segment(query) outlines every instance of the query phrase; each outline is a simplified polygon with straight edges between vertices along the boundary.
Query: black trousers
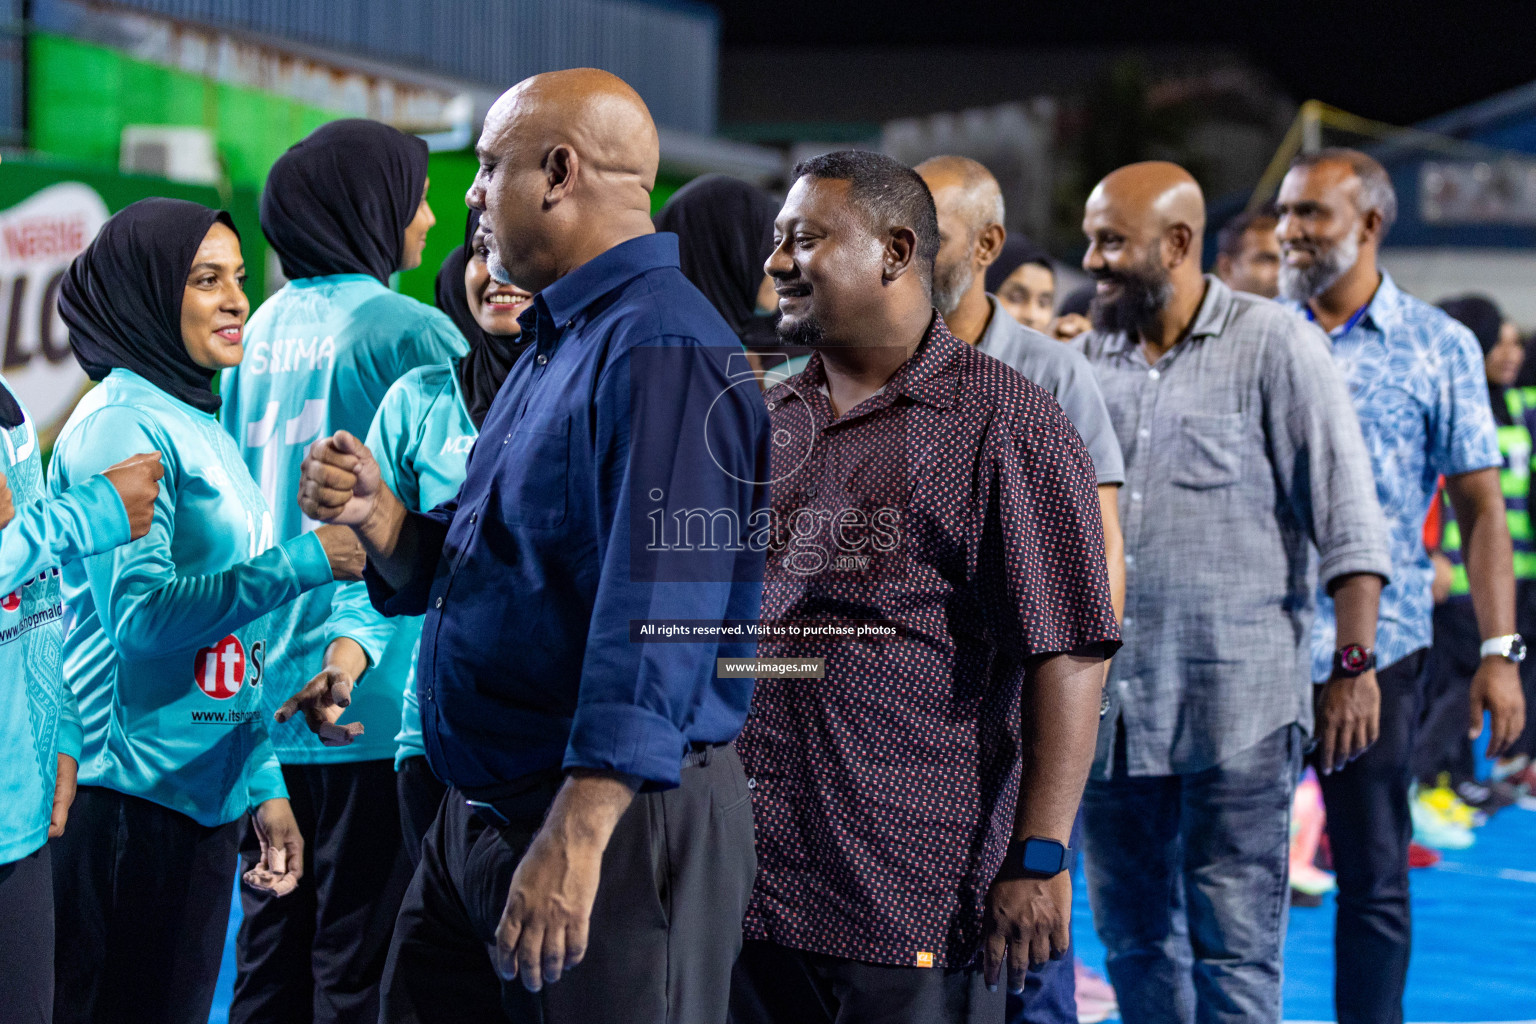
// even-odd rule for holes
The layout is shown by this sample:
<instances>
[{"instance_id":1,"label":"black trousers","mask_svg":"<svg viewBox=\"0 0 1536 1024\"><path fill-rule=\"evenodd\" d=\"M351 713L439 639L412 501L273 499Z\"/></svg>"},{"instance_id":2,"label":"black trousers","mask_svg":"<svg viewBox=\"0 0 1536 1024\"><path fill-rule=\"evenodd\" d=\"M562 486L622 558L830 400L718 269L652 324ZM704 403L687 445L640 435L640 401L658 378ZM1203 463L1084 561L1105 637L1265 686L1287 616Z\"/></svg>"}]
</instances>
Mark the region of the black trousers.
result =
<instances>
[{"instance_id":1,"label":"black trousers","mask_svg":"<svg viewBox=\"0 0 1536 1024\"><path fill-rule=\"evenodd\" d=\"M1422 784L1434 786L1440 772L1450 773L1453 784L1475 778L1475 765L1471 743L1467 736L1470 711L1470 682L1480 663L1479 649L1481 638L1470 599L1448 601L1436 607L1433 614L1433 646L1428 655L1423 701L1412 756L1412 776Z\"/></svg>"},{"instance_id":2,"label":"black trousers","mask_svg":"<svg viewBox=\"0 0 1536 1024\"><path fill-rule=\"evenodd\" d=\"M105 788L80 786L63 836L51 842L55 906L55 1023L65 1024L206 1024L214 995L230 913L230 866L236 855L240 831L238 821L210 828L163 806Z\"/></svg>"},{"instance_id":3,"label":"black trousers","mask_svg":"<svg viewBox=\"0 0 1536 1024\"><path fill-rule=\"evenodd\" d=\"M281 899L241 887L243 918L237 936L237 973L229 1014L230 1024L374 1024L378 1015L378 987L394 922L410 873L401 840L392 761L379 760L329 765L284 765L283 775L305 846L303 879L296 891ZM242 872L261 857L256 837L248 822L240 851Z\"/></svg>"},{"instance_id":4,"label":"black trousers","mask_svg":"<svg viewBox=\"0 0 1536 1024\"><path fill-rule=\"evenodd\" d=\"M731 1006L731 1024L998 1024L1005 1019L1006 987L1001 981L996 992L987 991L980 968L938 969L874 964L788 948L769 941L746 941L735 969Z\"/></svg>"},{"instance_id":5,"label":"black trousers","mask_svg":"<svg viewBox=\"0 0 1536 1024\"><path fill-rule=\"evenodd\" d=\"M473 814L459 790L450 790L427 836L422 859L400 912L383 984L381 1020L385 1024L452 1024L504 1021L557 1024L722 1024L727 1013L731 967L740 948L741 925L756 868L749 789L735 748L726 745L704 752L701 764L684 767L678 789L639 794L621 818L604 853L584 962L537 994L527 993L519 980L503 983L493 969L495 935L515 868L526 851L561 781L558 776L535 781L519 794L496 802L510 824L493 827Z\"/></svg>"},{"instance_id":6,"label":"black trousers","mask_svg":"<svg viewBox=\"0 0 1536 1024\"><path fill-rule=\"evenodd\" d=\"M406 758L395 773L398 800L404 847L412 872L420 863L422 846L426 834L437 814L448 788L434 774L424 756L418 755Z\"/></svg>"},{"instance_id":7,"label":"black trousers","mask_svg":"<svg viewBox=\"0 0 1536 1024\"><path fill-rule=\"evenodd\" d=\"M1379 739L1374 746L1340 772L1319 776L1327 814L1327 830L1339 889L1335 941L1335 1004L1338 1024L1401 1024L1411 941L1408 868L1408 848L1412 833L1408 799L1415 728L1420 712L1427 657L1423 649L1377 672L1381 698Z\"/></svg>"},{"instance_id":8,"label":"black trousers","mask_svg":"<svg viewBox=\"0 0 1536 1024\"><path fill-rule=\"evenodd\" d=\"M55 930L50 846L45 845L31 855L0 866L0 1017L15 1024L48 1024L53 1019Z\"/></svg>"}]
</instances>

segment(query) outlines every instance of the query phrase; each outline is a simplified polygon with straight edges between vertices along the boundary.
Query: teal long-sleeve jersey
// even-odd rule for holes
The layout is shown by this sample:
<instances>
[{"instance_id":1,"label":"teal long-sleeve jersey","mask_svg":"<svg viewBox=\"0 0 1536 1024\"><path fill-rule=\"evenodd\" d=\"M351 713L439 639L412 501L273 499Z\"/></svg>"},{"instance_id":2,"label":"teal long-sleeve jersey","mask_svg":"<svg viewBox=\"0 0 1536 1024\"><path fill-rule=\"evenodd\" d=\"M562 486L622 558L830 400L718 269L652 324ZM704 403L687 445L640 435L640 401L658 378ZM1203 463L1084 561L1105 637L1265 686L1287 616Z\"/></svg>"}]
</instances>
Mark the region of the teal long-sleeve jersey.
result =
<instances>
[{"instance_id":1,"label":"teal long-sleeve jersey","mask_svg":"<svg viewBox=\"0 0 1536 1024\"><path fill-rule=\"evenodd\" d=\"M444 363L467 352L467 344L446 314L392 291L367 275L337 275L291 281L252 315L245 332L246 356L240 367L225 371L221 385L223 425L239 446L242 459L272 507L277 539L290 540L318 525L304 517L296 502L302 461L313 441L343 429L363 438L389 386L416 367ZM355 693L347 718L364 724L364 734L347 747L326 747L310 732L301 716L271 727L272 741L282 764L319 764L384 759L394 755L393 735L400 717L400 690L364 686ZM272 652L281 656L272 661L262 696L270 713L322 668L325 648L338 635L329 623L337 586L327 586L307 595L274 617Z\"/></svg>"},{"instance_id":2,"label":"teal long-sleeve jersey","mask_svg":"<svg viewBox=\"0 0 1536 1024\"><path fill-rule=\"evenodd\" d=\"M181 402L129 371L118 368L80 401L57 441L49 470L49 490L54 496L134 453L161 451L165 470L148 535L107 552L63 565L62 580L68 623L63 650L63 673L78 701L84 730L79 781L151 800L210 826L230 822L264 800L286 795L260 700L272 662L271 612L333 579L319 538L307 534L274 547L271 511L216 418Z\"/></svg>"},{"instance_id":3,"label":"teal long-sleeve jersey","mask_svg":"<svg viewBox=\"0 0 1536 1024\"><path fill-rule=\"evenodd\" d=\"M456 496L464 480L469 451L478 433L463 402L456 362L416 368L394 384L385 395L365 440L379 465L382 480L411 511L426 511ZM352 637L367 651L372 665L359 684L358 690L389 689L401 696L400 729L395 738L396 768L409 756L424 754L415 682L416 659L422 628L422 617L385 618L371 607L364 583L340 586L330 626L331 635Z\"/></svg>"},{"instance_id":4,"label":"teal long-sleeve jersey","mask_svg":"<svg viewBox=\"0 0 1536 1024\"><path fill-rule=\"evenodd\" d=\"M44 500L45 485L34 424L26 412L20 426L0 431L0 469L6 476L16 510L15 518L0 531L0 702L0 864L8 864L33 853L47 841L59 753L80 760L82 733L77 704L60 671L63 609L59 582L59 564L127 543L130 533L126 512L114 488L103 476L90 477L55 500ZM0 376L0 388L11 390Z\"/></svg>"}]
</instances>

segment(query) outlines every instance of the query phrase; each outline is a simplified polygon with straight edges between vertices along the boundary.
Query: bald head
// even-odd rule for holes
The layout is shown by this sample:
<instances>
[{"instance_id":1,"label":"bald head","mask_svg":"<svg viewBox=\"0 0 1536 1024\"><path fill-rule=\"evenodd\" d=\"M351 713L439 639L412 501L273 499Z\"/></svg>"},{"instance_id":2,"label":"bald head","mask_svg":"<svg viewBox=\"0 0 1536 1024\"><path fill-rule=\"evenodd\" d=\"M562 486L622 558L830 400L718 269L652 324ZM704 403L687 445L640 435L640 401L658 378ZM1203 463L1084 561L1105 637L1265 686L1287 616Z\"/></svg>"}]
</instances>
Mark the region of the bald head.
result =
<instances>
[{"instance_id":1,"label":"bald head","mask_svg":"<svg viewBox=\"0 0 1536 1024\"><path fill-rule=\"evenodd\" d=\"M658 133L643 99L626 82L606 71L584 68L540 74L522 81L502 95L488 111L476 152L482 166L466 198L470 207L483 210L483 223L493 239L492 272L535 291L614 244L650 230L650 195L655 185L659 159Z\"/></svg>"},{"instance_id":2,"label":"bald head","mask_svg":"<svg viewBox=\"0 0 1536 1024\"><path fill-rule=\"evenodd\" d=\"M915 167L932 194L938 221L940 245L934 269L933 303L959 337L972 343L989 316L985 293L985 271L999 255L1005 238L1003 198L997 182L989 170L979 162L960 156L945 155L932 158Z\"/></svg>"},{"instance_id":3,"label":"bald head","mask_svg":"<svg viewBox=\"0 0 1536 1024\"><path fill-rule=\"evenodd\" d=\"M917 165L916 170L928 186L942 215L946 210L961 220L973 235L990 224L1002 224L1004 220L1004 203L1000 188L994 176L983 164L965 157L946 155L931 158Z\"/></svg>"},{"instance_id":4,"label":"bald head","mask_svg":"<svg viewBox=\"0 0 1536 1024\"><path fill-rule=\"evenodd\" d=\"M1170 162L1148 161L1128 165L1109 174L1095 188L1087 200L1090 208L1096 204L1112 206L1126 218L1142 220L1151 231L1160 233L1177 224L1187 227L1196 240L1195 254L1198 258L1198 241L1203 235L1205 224L1205 209L1203 195L1197 182L1184 168Z\"/></svg>"}]
</instances>

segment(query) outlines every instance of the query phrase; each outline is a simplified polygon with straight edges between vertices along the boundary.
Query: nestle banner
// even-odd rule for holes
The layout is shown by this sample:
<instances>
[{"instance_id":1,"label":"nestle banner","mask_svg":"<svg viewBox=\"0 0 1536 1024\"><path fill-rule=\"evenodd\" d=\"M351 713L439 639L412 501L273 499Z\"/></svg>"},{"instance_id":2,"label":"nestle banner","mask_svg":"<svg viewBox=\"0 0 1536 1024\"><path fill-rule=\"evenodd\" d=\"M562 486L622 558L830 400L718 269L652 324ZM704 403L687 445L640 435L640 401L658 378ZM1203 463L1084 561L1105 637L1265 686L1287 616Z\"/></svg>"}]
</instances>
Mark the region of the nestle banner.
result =
<instances>
[{"instance_id":1,"label":"nestle banner","mask_svg":"<svg viewBox=\"0 0 1536 1024\"><path fill-rule=\"evenodd\" d=\"M0 213L0 306L4 312L3 373L42 431L58 425L68 414L88 381L69 348L67 331L56 310L59 287L68 265L93 239L109 215L105 200L91 187L79 182L62 182L43 189Z\"/></svg>"}]
</instances>

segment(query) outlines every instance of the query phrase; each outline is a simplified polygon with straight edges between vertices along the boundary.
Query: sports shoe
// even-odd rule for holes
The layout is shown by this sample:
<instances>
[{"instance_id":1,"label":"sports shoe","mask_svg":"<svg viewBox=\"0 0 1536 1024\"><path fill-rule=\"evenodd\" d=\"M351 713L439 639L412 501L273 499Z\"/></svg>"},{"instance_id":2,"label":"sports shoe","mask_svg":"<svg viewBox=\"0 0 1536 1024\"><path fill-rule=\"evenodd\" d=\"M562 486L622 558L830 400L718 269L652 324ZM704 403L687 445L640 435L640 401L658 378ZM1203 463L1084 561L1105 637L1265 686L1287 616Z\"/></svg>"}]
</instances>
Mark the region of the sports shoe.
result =
<instances>
[{"instance_id":1,"label":"sports shoe","mask_svg":"<svg viewBox=\"0 0 1536 1024\"><path fill-rule=\"evenodd\" d=\"M1443 859L1440 853L1416 841L1410 841L1408 858L1410 869L1428 868L1436 865Z\"/></svg>"},{"instance_id":2,"label":"sports shoe","mask_svg":"<svg viewBox=\"0 0 1536 1024\"><path fill-rule=\"evenodd\" d=\"M1434 788L1421 789L1419 793L1420 798L1428 807L1436 812L1443 821L1464 828L1474 828L1486 821L1486 814L1479 820L1478 813L1465 803L1450 786L1450 779L1448 773L1441 773L1437 784Z\"/></svg>"},{"instance_id":3,"label":"sports shoe","mask_svg":"<svg viewBox=\"0 0 1536 1024\"><path fill-rule=\"evenodd\" d=\"M1409 804L1413 826L1413 838L1424 846L1440 850L1461 850L1472 846L1475 841L1470 826L1459 824L1451 820L1427 799L1427 794L1415 785L1410 792Z\"/></svg>"},{"instance_id":4,"label":"sports shoe","mask_svg":"<svg viewBox=\"0 0 1536 1024\"><path fill-rule=\"evenodd\" d=\"M1507 781L1490 780L1486 785L1470 780L1465 780L1455 785L1454 790L1465 803L1476 811L1489 816L1517 803L1522 794L1516 786Z\"/></svg>"},{"instance_id":5,"label":"sports shoe","mask_svg":"<svg viewBox=\"0 0 1536 1024\"><path fill-rule=\"evenodd\" d=\"M1114 990L1107 980L1079 960L1074 960L1075 995L1079 1024L1098 1024L1119 1015L1118 1001Z\"/></svg>"}]
</instances>

